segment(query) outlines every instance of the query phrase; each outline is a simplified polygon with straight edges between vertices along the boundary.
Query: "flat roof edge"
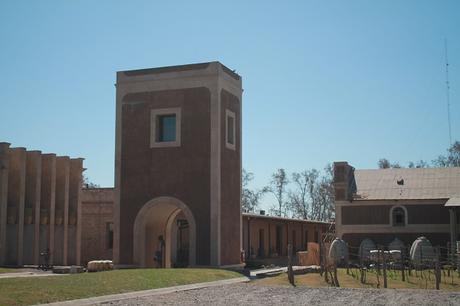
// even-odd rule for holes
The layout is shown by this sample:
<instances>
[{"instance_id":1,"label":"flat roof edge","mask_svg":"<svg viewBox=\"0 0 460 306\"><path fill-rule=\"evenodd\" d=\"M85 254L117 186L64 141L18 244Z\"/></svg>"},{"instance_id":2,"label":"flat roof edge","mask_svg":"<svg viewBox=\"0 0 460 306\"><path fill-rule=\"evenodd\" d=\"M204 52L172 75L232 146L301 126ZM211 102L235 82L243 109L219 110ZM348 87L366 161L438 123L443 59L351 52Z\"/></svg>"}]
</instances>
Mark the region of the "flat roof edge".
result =
<instances>
[{"instance_id":1,"label":"flat roof edge","mask_svg":"<svg viewBox=\"0 0 460 306\"><path fill-rule=\"evenodd\" d=\"M127 77L131 77L140 76L160 74L166 73L179 72L191 71L196 70L203 70L208 68L212 64L217 64L221 66L223 72L224 72L233 78L238 81L241 79L241 76L236 73L235 71L230 69L218 61L213 61L209 62L197 63L190 64L178 65L149 68L126 70L119 71L116 73L122 74Z\"/></svg>"}]
</instances>

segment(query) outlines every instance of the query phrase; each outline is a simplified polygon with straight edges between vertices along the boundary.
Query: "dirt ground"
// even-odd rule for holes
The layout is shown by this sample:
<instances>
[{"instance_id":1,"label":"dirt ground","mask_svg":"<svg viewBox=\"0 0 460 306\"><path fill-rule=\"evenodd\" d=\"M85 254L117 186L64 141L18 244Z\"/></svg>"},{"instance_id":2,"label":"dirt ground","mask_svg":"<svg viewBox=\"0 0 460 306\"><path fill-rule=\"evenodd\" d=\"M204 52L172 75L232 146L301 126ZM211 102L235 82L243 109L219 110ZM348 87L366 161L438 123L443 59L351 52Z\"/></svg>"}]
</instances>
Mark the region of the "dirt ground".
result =
<instances>
[{"instance_id":1,"label":"dirt ground","mask_svg":"<svg viewBox=\"0 0 460 306\"><path fill-rule=\"evenodd\" d=\"M108 303L103 305L216 305L332 305L342 306L357 305L363 306L370 305L460 305L460 292L437 291L433 290L393 289L361 289L339 288L315 288L256 285L252 283L246 283L186 291L143 298L137 298Z\"/></svg>"},{"instance_id":2,"label":"dirt ground","mask_svg":"<svg viewBox=\"0 0 460 306\"><path fill-rule=\"evenodd\" d=\"M422 277L421 272L412 270L410 277L406 272L406 280L403 282L401 278L401 272L388 271L388 275L387 288L392 289L435 289L435 279L433 271L428 270L424 271ZM383 288L383 276L377 277L376 271L369 271L366 275L366 280L363 285L360 281L360 277L359 270L355 269L351 269L347 275L346 269L338 269L338 278L341 288ZM330 283L325 282L324 278L317 273L309 273L295 276L295 282L297 286L314 288L327 287L331 287ZM451 273L449 278L446 273L442 273L440 288L442 290L455 291L460 292L460 279L456 273ZM258 279L253 282L258 285L279 286L290 286L285 272L277 276Z\"/></svg>"}]
</instances>

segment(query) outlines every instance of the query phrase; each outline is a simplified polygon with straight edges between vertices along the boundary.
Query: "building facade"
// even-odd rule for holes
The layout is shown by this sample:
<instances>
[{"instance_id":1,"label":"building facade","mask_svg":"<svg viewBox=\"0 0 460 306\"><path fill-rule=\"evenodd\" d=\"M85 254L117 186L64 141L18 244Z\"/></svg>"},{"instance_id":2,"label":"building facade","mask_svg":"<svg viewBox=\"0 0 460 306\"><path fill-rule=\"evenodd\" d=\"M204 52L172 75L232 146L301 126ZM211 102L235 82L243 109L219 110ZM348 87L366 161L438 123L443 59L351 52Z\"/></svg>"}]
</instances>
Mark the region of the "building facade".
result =
<instances>
[{"instance_id":1,"label":"building facade","mask_svg":"<svg viewBox=\"0 0 460 306\"><path fill-rule=\"evenodd\" d=\"M82 215L81 254L82 264L86 265L89 261L98 259L109 260L113 260L113 220L114 188L96 188L94 189L83 189L81 197Z\"/></svg>"},{"instance_id":2,"label":"building facade","mask_svg":"<svg viewBox=\"0 0 460 306\"><path fill-rule=\"evenodd\" d=\"M287 246L290 242L296 251L305 249L309 241L318 242L330 224L241 213L242 81L239 75L217 62L117 72L116 89L115 188L82 189L83 158L74 159L18 148L11 148L9 143L0 143L0 265L40 264L40 252L49 251L51 265L85 264L93 259L113 259L117 266L156 267L211 266L222 267L241 265L243 251L248 259L282 257L287 255Z\"/></svg>"},{"instance_id":3,"label":"building facade","mask_svg":"<svg viewBox=\"0 0 460 306\"><path fill-rule=\"evenodd\" d=\"M391 169L356 170L346 162L335 162L334 167L334 177L337 237L344 239L351 246L358 247L363 239L370 238L374 243L386 246L396 238L404 242L405 246L410 246L417 237L424 236L428 238L432 244L442 246L455 245L459 237L457 228L458 220L458 213L455 208L449 206L457 203L460 196L460 168L425 168Z\"/></svg>"},{"instance_id":4,"label":"building facade","mask_svg":"<svg viewBox=\"0 0 460 306\"><path fill-rule=\"evenodd\" d=\"M294 252L307 250L308 243L317 243L323 240L326 233L333 230L333 224L328 222L312 221L280 217L251 213L242 213L243 240L242 249L246 258L239 258L248 261L260 261L270 263L286 263L288 243L292 245ZM82 196L82 215L83 219L82 240L82 260L84 264L92 260L105 259L112 259L113 245L113 215L115 190L111 188L96 188L94 189L83 189ZM171 237L169 242L172 252L168 254L171 267L182 267L189 264L183 260L188 255L184 253L189 247L186 237L189 233L189 225L182 222L174 222L171 227ZM155 266L153 262L149 262L147 266ZM162 235L167 236L164 231Z\"/></svg>"},{"instance_id":5,"label":"building facade","mask_svg":"<svg viewBox=\"0 0 460 306\"><path fill-rule=\"evenodd\" d=\"M241 124L242 90L241 77L218 62L127 71L117 73L114 220L114 262L119 265L154 266L155 253L165 244L165 267L171 266L170 258L177 256L171 248L174 224L187 224L187 239L188 253L185 260L189 265L220 266L239 264L241 245L241 216L240 205L241 183Z\"/></svg>"},{"instance_id":6,"label":"building facade","mask_svg":"<svg viewBox=\"0 0 460 306\"><path fill-rule=\"evenodd\" d=\"M269 259L282 258L288 256L288 245L291 243L294 255L297 251L306 251L309 243L318 243L324 240L325 234L334 230L333 226L330 222L326 222L269 216L262 214L243 213L243 247L246 256L246 260L257 259Z\"/></svg>"},{"instance_id":7,"label":"building facade","mask_svg":"<svg viewBox=\"0 0 460 306\"><path fill-rule=\"evenodd\" d=\"M81 261L81 203L80 198L82 182L83 159L51 154L44 154L40 151L28 151L24 148L11 148L9 143L2 142L0 146L0 266L10 266L39 265L41 252L49 252L49 263L53 265L79 265Z\"/></svg>"}]
</instances>

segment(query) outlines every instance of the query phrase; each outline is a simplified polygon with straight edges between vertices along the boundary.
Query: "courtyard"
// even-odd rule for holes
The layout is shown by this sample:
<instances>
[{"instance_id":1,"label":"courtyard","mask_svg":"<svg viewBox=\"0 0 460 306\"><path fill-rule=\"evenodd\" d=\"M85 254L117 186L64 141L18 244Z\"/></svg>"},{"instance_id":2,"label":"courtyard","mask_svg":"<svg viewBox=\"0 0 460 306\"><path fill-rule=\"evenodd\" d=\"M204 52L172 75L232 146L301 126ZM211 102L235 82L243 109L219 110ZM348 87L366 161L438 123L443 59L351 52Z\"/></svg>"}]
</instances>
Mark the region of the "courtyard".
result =
<instances>
[{"instance_id":1,"label":"courtyard","mask_svg":"<svg viewBox=\"0 0 460 306\"><path fill-rule=\"evenodd\" d=\"M252 283L238 284L179 292L151 297L145 297L111 302L109 305L341 305L456 305L460 304L460 293L429 290L391 290L336 288L314 288L259 285Z\"/></svg>"},{"instance_id":2,"label":"courtyard","mask_svg":"<svg viewBox=\"0 0 460 306\"><path fill-rule=\"evenodd\" d=\"M376 273L369 270L365 284L361 284L356 274L352 269L347 273L346 269L338 269L341 288L331 287L319 273L311 273L295 276L295 287L288 283L286 272L276 276L244 281L240 273L219 269L127 269L102 272L42 277L15 277L0 279L0 305L34 305L74 300L71 305L237 305L340 305L344 304L355 305L460 305L460 279L456 273L452 272L449 277L443 277L440 290L433 290L434 282L429 270L424 271L424 275L413 271L404 283L396 274L390 274L388 289L379 288ZM8 274L15 270L3 271Z\"/></svg>"}]
</instances>

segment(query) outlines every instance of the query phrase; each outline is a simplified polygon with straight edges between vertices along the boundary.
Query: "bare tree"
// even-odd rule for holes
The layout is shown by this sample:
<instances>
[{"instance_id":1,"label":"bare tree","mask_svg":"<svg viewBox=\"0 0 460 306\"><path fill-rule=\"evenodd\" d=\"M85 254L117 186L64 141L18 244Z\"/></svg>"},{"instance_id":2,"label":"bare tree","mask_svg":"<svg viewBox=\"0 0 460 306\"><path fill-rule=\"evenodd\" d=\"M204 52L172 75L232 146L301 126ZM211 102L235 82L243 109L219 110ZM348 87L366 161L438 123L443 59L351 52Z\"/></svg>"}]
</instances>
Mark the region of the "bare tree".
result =
<instances>
[{"instance_id":1,"label":"bare tree","mask_svg":"<svg viewBox=\"0 0 460 306\"><path fill-rule=\"evenodd\" d=\"M324 173L323 175L316 169L307 170L300 173L293 173L292 178L295 188L289 192L289 207L293 216L306 219L310 219L324 221L328 221L335 216L335 210L333 194L332 175L332 167L329 163L324 169Z\"/></svg>"},{"instance_id":2,"label":"bare tree","mask_svg":"<svg viewBox=\"0 0 460 306\"><path fill-rule=\"evenodd\" d=\"M252 190L249 187L249 183L253 180L254 176L252 172L247 172L244 168L242 171L242 208L243 212L255 212L259 205L260 200L263 195L266 191L265 188Z\"/></svg>"},{"instance_id":3,"label":"bare tree","mask_svg":"<svg viewBox=\"0 0 460 306\"><path fill-rule=\"evenodd\" d=\"M378 162L378 166L380 169L397 168L401 168L400 164L398 162L392 163L387 159L385 158L380 158Z\"/></svg>"},{"instance_id":4,"label":"bare tree","mask_svg":"<svg viewBox=\"0 0 460 306\"><path fill-rule=\"evenodd\" d=\"M287 216L286 201L285 202L286 194L286 186L288 185L289 181L286 174L285 169L281 168L276 171L276 172L272 174L272 179L269 185L264 189L268 192L272 193L277 201L277 205L271 208L272 213L278 216Z\"/></svg>"},{"instance_id":5,"label":"bare tree","mask_svg":"<svg viewBox=\"0 0 460 306\"><path fill-rule=\"evenodd\" d=\"M314 199L312 196L316 187L316 182L319 174L317 170L314 169L310 170L306 170L300 173L293 172L292 177L292 182L294 183L295 189L289 192L289 207L291 212L293 216L305 219L311 218L311 213L312 203Z\"/></svg>"},{"instance_id":6,"label":"bare tree","mask_svg":"<svg viewBox=\"0 0 460 306\"><path fill-rule=\"evenodd\" d=\"M100 185L98 184L96 184L90 181L88 177L84 174L83 175L83 188L89 189L93 189L100 188Z\"/></svg>"},{"instance_id":7,"label":"bare tree","mask_svg":"<svg viewBox=\"0 0 460 306\"><path fill-rule=\"evenodd\" d=\"M447 150L448 155L440 155L434 160L430 163L426 161L422 160L417 161L412 163L412 161L408 163L408 168L419 168L440 167L460 167L460 141L455 141ZM383 158L378 161L378 165L380 169L391 168L401 168L400 163L391 163L387 158Z\"/></svg>"},{"instance_id":8,"label":"bare tree","mask_svg":"<svg viewBox=\"0 0 460 306\"><path fill-rule=\"evenodd\" d=\"M334 191L333 184L333 166L329 163L324 169L325 174L321 177L316 189L317 190L316 195L317 200L315 201L318 203L319 209L318 208L319 213L314 219L322 221L329 221L335 217Z\"/></svg>"},{"instance_id":9,"label":"bare tree","mask_svg":"<svg viewBox=\"0 0 460 306\"><path fill-rule=\"evenodd\" d=\"M429 163L423 160L420 160L416 162L415 163L411 161L411 162L408 163L408 168L428 168L430 167Z\"/></svg>"},{"instance_id":10,"label":"bare tree","mask_svg":"<svg viewBox=\"0 0 460 306\"><path fill-rule=\"evenodd\" d=\"M455 141L447 151L448 151L448 155L446 156L442 155L438 156L438 158L432 161L435 166L440 167L460 167L460 141Z\"/></svg>"},{"instance_id":11,"label":"bare tree","mask_svg":"<svg viewBox=\"0 0 460 306\"><path fill-rule=\"evenodd\" d=\"M381 169L385 169L390 168L390 163L387 159L383 158L379 159L378 163L378 167Z\"/></svg>"}]
</instances>

